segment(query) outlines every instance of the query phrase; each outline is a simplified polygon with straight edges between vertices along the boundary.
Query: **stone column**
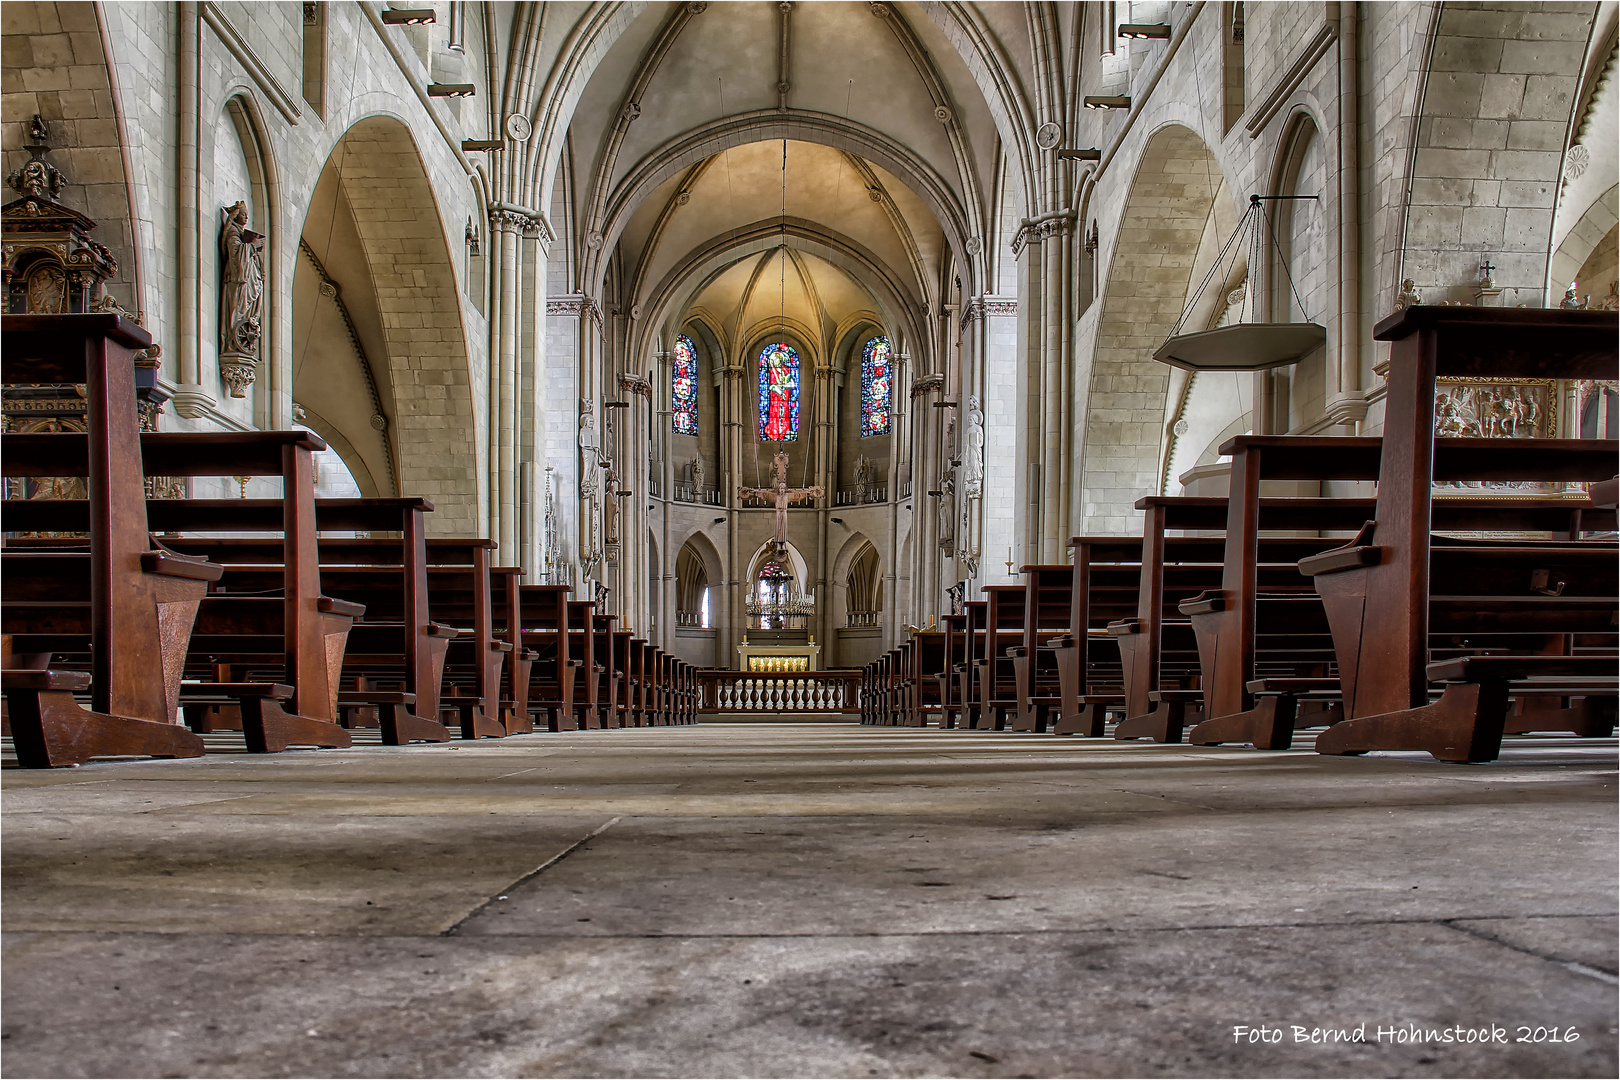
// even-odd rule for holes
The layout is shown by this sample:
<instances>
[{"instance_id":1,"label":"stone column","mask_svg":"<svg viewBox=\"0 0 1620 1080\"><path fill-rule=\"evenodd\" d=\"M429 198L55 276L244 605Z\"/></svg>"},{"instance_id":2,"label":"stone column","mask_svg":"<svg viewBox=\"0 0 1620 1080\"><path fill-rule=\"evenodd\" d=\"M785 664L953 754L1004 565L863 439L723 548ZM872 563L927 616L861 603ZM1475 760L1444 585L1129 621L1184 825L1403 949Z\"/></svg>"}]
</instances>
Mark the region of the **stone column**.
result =
<instances>
[{"instance_id":1,"label":"stone column","mask_svg":"<svg viewBox=\"0 0 1620 1080\"><path fill-rule=\"evenodd\" d=\"M740 642L746 622L741 583L747 571L739 547L737 511L740 505L736 492L741 480L742 449L748 424L746 365L738 361L721 369L721 434L719 442L720 472L720 491L727 518L726 549L727 577L720 583L722 591L717 604L711 601L711 613L716 615L715 662L717 667L730 668L736 665L736 648Z\"/></svg>"},{"instance_id":2,"label":"stone column","mask_svg":"<svg viewBox=\"0 0 1620 1080\"><path fill-rule=\"evenodd\" d=\"M821 353L824 363L815 368L815 395L813 399L815 422L815 479L810 483L822 486L825 494L816 504L816 564L813 583L817 607L812 623L819 644L829 649L833 643L831 614L833 586L829 529L837 492L837 375L830 349L836 347L836 341L823 341Z\"/></svg>"},{"instance_id":3,"label":"stone column","mask_svg":"<svg viewBox=\"0 0 1620 1080\"><path fill-rule=\"evenodd\" d=\"M190 420L201 416L214 406L215 399L201 381L200 290L200 245L203 231L199 219L199 92L200 6L193 0L185 0L178 4L179 38L179 80L177 99L178 142L176 166L178 330L177 353L177 387L174 399L175 413Z\"/></svg>"},{"instance_id":4,"label":"stone column","mask_svg":"<svg viewBox=\"0 0 1620 1080\"><path fill-rule=\"evenodd\" d=\"M524 233L535 224L528 215L511 207L491 211L491 326L494 332L489 385L489 441L490 509L489 533L503 553L517 551L519 514L517 417L518 413L518 352L522 289L521 252Z\"/></svg>"}]
</instances>

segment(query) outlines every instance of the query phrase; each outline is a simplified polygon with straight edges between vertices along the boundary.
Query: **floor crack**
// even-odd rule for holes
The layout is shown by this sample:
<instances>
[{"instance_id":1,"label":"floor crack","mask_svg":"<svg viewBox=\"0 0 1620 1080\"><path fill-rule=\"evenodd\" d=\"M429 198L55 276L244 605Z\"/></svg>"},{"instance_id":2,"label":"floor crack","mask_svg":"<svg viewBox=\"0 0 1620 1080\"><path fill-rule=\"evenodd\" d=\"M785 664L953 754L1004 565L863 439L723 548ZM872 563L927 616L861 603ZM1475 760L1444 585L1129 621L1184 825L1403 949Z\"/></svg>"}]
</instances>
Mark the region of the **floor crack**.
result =
<instances>
[{"instance_id":1,"label":"floor crack","mask_svg":"<svg viewBox=\"0 0 1620 1080\"><path fill-rule=\"evenodd\" d=\"M589 842L623 819L621 814L610 819L568 847L506 886L498 890L459 919L438 936L456 936L462 927L494 903L527 884L583 847Z\"/></svg>"},{"instance_id":2,"label":"floor crack","mask_svg":"<svg viewBox=\"0 0 1620 1080\"><path fill-rule=\"evenodd\" d=\"M1456 920L1437 920L1439 925L1453 930L1565 968L1571 972L1599 980L1611 985L1620 985L1620 978L1615 973L1517 944L1480 929L1458 925Z\"/></svg>"}]
</instances>

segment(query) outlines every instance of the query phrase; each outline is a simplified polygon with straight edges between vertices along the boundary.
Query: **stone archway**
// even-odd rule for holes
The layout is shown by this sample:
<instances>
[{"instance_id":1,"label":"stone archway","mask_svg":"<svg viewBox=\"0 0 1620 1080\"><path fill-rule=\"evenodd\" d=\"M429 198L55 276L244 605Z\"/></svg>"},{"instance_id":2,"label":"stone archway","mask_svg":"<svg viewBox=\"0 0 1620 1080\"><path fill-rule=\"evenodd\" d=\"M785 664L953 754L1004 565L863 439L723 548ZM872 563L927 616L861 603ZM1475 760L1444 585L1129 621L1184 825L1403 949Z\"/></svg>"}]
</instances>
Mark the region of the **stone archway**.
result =
<instances>
[{"instance_id":1,"label":"stone archway","mask_svg":"<svg viewBox=\"0 0 1620 1080\"><path fill-rule=\"evenodd\" d=\"M428 519L430 532L437 535L480 535L486 518L487 478L476 449L483 441L472 399L482 376L471 370L462 317L460 292L432 185L408 127L396 118L377 114L355 123L334 148L327 169L336 171L366 265L367 282L373 295L382 355L373 359L385 369L381 415L391 431L400 494L432 499L436 511Z\"/></svg>"},{"instance_id":2,"label":"stone archway","mask_svg":"<svg viewBox=\"0 0 1620 1080\"><path fill-rule=\"evenodd\" d=\"M1135 526L1134 500L1156 490L1170 369L1150 359L1182 314L1195 261L1222 181L1221 169L1197 133L1181 125L1168 125L1154 133L1145 146L1122 213L1096 335L1086 404L1085 440L1081 461L1081 517L1075 524L1092 533L1130 532Z\"/></svg>"}]
</instances>

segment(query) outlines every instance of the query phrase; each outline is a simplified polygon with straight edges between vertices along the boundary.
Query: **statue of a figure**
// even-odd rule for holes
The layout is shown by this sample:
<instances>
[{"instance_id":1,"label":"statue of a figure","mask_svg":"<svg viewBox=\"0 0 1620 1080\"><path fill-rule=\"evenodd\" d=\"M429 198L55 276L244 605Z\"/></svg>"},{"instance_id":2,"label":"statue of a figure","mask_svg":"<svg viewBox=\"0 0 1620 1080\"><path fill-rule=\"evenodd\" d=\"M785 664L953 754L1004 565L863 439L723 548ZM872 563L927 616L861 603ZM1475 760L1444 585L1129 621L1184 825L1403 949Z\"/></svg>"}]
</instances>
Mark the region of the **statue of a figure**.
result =
<instances>
[{"instance_id":1,"label":"statue of a figure","mask_svg":"<svg viewBox=\"0 0 1620 1080\"><path fill-rule=\"evenodd\" d=\"M1395 307L1400 310L1411 306L1421 305L1422 301L1421 297L1417 291L1414 279L1408 278L1401 283L1401 288L1396 300Z\"/></svg>"},{"instance_id":2,"label":"statue of a figure","mask_svg":"<svg viewBox=\"0 0 1620 1080\"><path fill-rule=\"evenodd\" d=\"M701 501L706 471L701 457L697 456L692 459L689 466L694 501Z\"/></svg>"},{"instance_id":3,"label":"statue of a figure","mask_svg":"<svg viewBox=\"0 0 1620 1080\"><path fill-rule=\"evenodd\" d=\"M939 543L941 550L947 558L951 555L954 544L955 502L955 483L948 473L941 478L940 487L941 494L938 507Z\"/></svg>"},{"instance_id":4,"label":"statue of a figure","mask_svg":"<svg viewBox=\"0 0 1620 1080\"><path fill-rule=\"evenodd\" d=\"M1561 309L1572 310L1579 310L1587 308L1590 300L1583 300L1577 297L1578 282L1572 280L1559 305Z\"/></svg>"},{"instance_id":5,"label":"statue of a figure","mask_svg":"<svg viewBox=\"0 0 1620 1080\"><path fill-rule=\"evenodd\" d=\"M965 435L966 443L962 458L963 495L968 498L981 498L983 491L985 434L984 429L984 418L978 396L969 396Z\"/></svg>"},{"instance_id":6,"label":"statue of a figure","mask_svg":"<svg viewBox=\"0 0 1620 1080\"><path fill-rule=\"evenodd\" d=\"M863 453L857 457L854 470L854 478L857 503L866 503L873 480L873 463Z\"/></svg>"},{"instance_id":7,"label":"statue of a figure","mask_svg":"<svg viewBox=\"0 0 1620 1080\"><path fill-rule=\"evenodd\" d=\"M264 289L263 261L265 237L249 229L245 202L239 201L224 211L221 238L222 282L221 292L220 359L221 373L229 385L232 397L242 398L255 379L259 340L262 332L261 314Z\"/></svg>"}]
</instances>

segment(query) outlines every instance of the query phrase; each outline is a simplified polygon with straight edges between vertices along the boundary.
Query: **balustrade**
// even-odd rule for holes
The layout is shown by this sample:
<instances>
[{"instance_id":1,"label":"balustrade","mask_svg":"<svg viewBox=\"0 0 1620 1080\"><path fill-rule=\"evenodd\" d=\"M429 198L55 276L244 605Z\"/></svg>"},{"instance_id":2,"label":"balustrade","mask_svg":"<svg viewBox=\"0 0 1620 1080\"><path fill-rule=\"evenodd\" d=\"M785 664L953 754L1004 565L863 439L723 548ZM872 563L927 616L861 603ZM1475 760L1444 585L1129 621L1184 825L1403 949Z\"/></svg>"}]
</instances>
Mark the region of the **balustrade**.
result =
<instances>
[{"instance_id":1,"label":"balustrade","mask_svg":"<svg viewBox=\"0 0 1620 1080\"><path fill-rule=\"evenodd\" d=\"M700 713L785 713L818 714L841 713L858 714L861 672L856 670L840 670L772 675L727 671L710 670L698 672Z\"/></svg>"},{"instance_id":2,"label":"balustrade","mask_svg":"<svg viewBox=\"0 0 1620 1080\"><path fill-rule=\"evenodd\" d=\"M701 486L695 485L689 481L675 481L673 487L673 501L704 505L723 505L719 489L708 485Z\"/></svg>"}]
</instances>

